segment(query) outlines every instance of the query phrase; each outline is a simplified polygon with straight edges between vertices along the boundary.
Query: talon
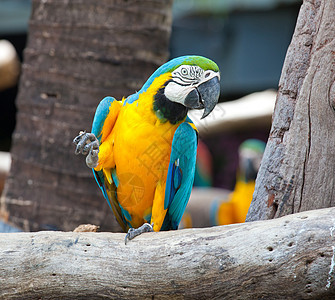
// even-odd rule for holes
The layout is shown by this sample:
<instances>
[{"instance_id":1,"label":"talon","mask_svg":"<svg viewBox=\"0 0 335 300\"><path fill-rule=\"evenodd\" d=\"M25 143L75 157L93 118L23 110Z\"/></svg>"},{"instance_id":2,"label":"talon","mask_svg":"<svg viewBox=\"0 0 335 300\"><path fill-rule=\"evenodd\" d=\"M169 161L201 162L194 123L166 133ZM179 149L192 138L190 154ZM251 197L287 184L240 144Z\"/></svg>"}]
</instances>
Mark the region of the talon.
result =
<instances>
[{"instance_id":1,"label":"talon","mask_svg":"<svg viewBox=\"0 0 335 300\"><path fill-rule=\"evenodd\" d=\"M99 151L99 144L97 140L94 141L89 143L84 146L82 153L85 155L88 153L93 156L95 156Z\"/></svg>"},{"instance_id":2,"label":"talon","mask_svg":"<svg viewBox=\"0 0 335 300\"><path fill-rule=\"evenodd\" d=\"M153 224L145 223L143 225L138 228L134 229L135 228L130 228L128 231L128 232L125 237L125 244L126 246L128 241L133 239L137 236L143 234L141 233L149 232L153 232Z\"/></svg>"},{"instance_id":3,"label":"talon","mask_svg":"<svg viewBox=\"0 0 335 300\"><path fill-rule=\"evenodd\" d=\"M96 150L92 150L92 148L86 158L86 164L89 168L93 168L97 167L99 159L98 155L99 151L99 149Z\"/></svg>"},{"instance_id":4,"label":"talon","mask_svg":"<svg viewBox=\"0 0 335 300\"><path fill-rule=\"evenodd\" d=\"M80 154L81 150L79 145L79 141L75 150L75 154L77 155Z\"/></svg>"},{"instance_id":5,"label":"talon","mask_svg":"<svg viewBox=\"0 0 335 300\"><path fill-rule=\"evenodd\" d=\"M130 228L127 233L125 237L125 246L127 243L127 241L133 239L133 237L131 237L131 231L132 233L135 229L134 228Z\"/></svg>"},{"instance_id":6,"label":"talon","mask_svg":"<svg viewBox=\"0 0 335 300\"><path fill-rule=\"evenodd\" d=\"M99 149L91 149L90 153L91 157L92 155L93 157L98 155L99 151Z\"/></svg>"},{"instance_id":7,"label":"talon","mask_svg":"<svg viewBox=\"0 0 335 300\"><path fill-rule=\"evenodd\" d=\"M98 151L99 147L99 143L97 139L93 133L86 133L85 131L80 133L78 136L74 138L73 143L77 145L76 149L75 150L75 154L83 153L81 154L86 155L89 153L95 155L96 155L96 151L92 152L93 149Z\"/></svg>"},{"instance_id":8,"label":"talon","mask_svg":"<svg viewBox=\"0 0 335 300\"><path fill-rule=\"evenodd\" d=\"M91 148L91 144L86 144L83 149L82 152L84 155L88 154L88 152L89 152Z\"/></svg>"},{"instance_id":9,"label":"talon","mask_svg":"<svg viewBox=\"0 0 335 300\"><path fill-rule=\"evenodd\" d=\"M87 132L85 131L80 131L78 136L77 136L73 139L73 143L76 144L78 144L81 139L81 137Z\"/></svg>"}]
</instances>

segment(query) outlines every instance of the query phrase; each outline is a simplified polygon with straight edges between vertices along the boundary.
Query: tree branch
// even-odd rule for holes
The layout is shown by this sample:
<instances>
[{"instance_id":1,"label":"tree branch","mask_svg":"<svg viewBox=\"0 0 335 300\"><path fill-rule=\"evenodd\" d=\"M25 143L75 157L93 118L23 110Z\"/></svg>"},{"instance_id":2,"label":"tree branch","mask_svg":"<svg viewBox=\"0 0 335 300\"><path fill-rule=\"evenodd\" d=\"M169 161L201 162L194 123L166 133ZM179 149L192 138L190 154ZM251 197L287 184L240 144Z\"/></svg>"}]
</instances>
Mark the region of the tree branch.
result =
<instances>
[{"instance_id":1,"label":"tree branch","mask_svg":"<svg viewBox=\"0 0 335 300\"><path fill-rule=\"evenodd\" d=\"M272 220L201 229L193 229L145 234L124 245L124 234L114 233L47 232L0 234L0 299L17 299L24 296L26 300L40 297L53 299L61 297L75 299L125 298L129 299L146 298L175 299L179 298L196 299L255 299L259 298L266 299L334 299L335 291L334 272L334 259L335 207L291 215Z\"/></svg>"}]
</instances>

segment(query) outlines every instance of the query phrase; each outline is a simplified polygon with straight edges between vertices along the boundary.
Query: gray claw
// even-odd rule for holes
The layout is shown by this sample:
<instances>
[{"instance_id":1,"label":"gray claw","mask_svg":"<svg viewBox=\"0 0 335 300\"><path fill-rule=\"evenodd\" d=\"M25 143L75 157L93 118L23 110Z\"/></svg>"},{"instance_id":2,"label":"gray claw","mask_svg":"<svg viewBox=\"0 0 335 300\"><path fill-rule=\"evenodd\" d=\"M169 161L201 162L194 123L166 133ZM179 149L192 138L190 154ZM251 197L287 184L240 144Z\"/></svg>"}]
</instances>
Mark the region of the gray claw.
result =
<instances>
[{"instance_id":1,"label":"gray claw","mask_svg":"<svg viewBox=\"0 0 335 300\"><path fill-rule=\"evenodd\" d=\"M98 150L94 150L88 154L86 158L86 165L90 168L94 168L98 166L98 160L99 162L98 154Z\"/></svg>"},{"instance_id":2,"label":"gray claw","mask_svg":"<svg viewBox=\"0 0 335 300\"><path fill-rule=\"evenodd\" d=\"M86 163L88 167L93 168L97 166L98 164L99 142L96 137L93 133L87 133L84 131L85 132L81 132L78 136L74 138L73 143L77 145L75 150L75 154L77 155L81 153L84 155L87 155L86 159Z\"/></svg>"},{"instance_id":3,"label":"gray claw","mask_svg":"<svg viewBox=\"0 0 335 300\"><path fill-rule=\"evenodd\" d=\"M86 134L86 131L81 131L80 134L73 139L73 143L77 145L81 139L84 134Z\"/></svg>"},{"instance_id":4,"label":"gray claw","mask_svg":"<svg viewBox=\"0 0 335 300\"><path fill-rule=\"evenodd\" d=\"M83 154L85 155L89 153L92 155L94 153L99 150L99 144L98 140L97 140L90 142L91 143L85 145L82 151Z\"/></svg>"},{"instance_id":5,"label":"gray claw","mask_svg":"<svg viewBox=\"0 0 335 300\"><path fill-rule=\"evenodd\" d=\"M125 237L125 245L127 244L128 240L132 240L133 239L137 236L143 233L148 232L153 232L153 222L151 225L148 223L144 223L143 225L138 228L134 229L135 228L130 228L128 231L128 232Z\"/></svg>"}]
</instances>

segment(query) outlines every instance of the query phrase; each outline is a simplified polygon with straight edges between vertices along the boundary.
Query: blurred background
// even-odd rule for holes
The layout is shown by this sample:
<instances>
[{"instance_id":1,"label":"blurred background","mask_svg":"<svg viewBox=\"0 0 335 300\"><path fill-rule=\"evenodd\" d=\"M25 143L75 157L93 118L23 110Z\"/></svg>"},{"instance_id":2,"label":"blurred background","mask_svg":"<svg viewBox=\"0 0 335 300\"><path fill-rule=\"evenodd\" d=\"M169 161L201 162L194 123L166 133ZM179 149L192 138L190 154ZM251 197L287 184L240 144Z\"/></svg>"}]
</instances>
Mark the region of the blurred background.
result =
<instances>
[{"instance_id":1,"label":"blurred background","mask_svg":"<svg viewBox=\"0 0 335 300\"><path fill-rule=\"evenodd\" d=\"M201 191L196 195L192 194L193 200L208 198L208 215L212 215L212 220L207 220L204 225L194 220L192 209L188 209L183 222L184 227L221 224L213 214L217 213L223 196L228 197L228 202L233 200L230 192L237 188L237 184L244 170L246 176L246 165L241 164L241 160L248 161L249 167L258 169L260 161L259 155L264 149L271 124L271 116L284 58L294 30L302 0L174 0L173 11L173 23L169 49L171 58L187 54L194 54L206 56L217 62L221 71L221 88L220 105L208 120L199 121L201 143L199 147L197 172L195 183L197 187L211 187L213 194ZM15 101L23 52L26 43L31 5L30 0L0 0L0 155L0 194L10 163L11 136L15 127ZM252 140L248 144L253 150L243 150L243 142ZM228 211L235 209L226 207L220 209ZM252 194L253 188L248 188L248 194ZM233 219L224 222L232 223ZM200 119L194 114L194 119ZM251 178L255 179L255 173Z\"/></svg>"}]
</instances>

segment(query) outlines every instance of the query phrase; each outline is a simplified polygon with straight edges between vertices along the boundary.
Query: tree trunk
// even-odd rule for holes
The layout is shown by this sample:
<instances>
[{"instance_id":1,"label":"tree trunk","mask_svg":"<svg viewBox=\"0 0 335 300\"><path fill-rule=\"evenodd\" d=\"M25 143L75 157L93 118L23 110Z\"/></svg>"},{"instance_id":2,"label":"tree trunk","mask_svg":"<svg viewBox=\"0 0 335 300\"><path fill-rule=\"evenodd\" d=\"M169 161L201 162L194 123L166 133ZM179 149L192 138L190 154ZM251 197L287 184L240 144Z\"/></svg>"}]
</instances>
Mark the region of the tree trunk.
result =
<instances>
[{"instance_id":1,"label":"tree trunk","mask_svg":"<svg viewBox=\"0 0 335 300\"><path fill-rule=\"evenodd\" d=\"M249 210L247 221L273 218L308 210L333 206L335 205L334 175L335 163L335 149L334 145L335 135L335 84L335 2L331 0L304 1L298 19L294 35L286 57L279 85L279 89L273 119L272 128L256 183L254 198Z\"/></svg>"},{"instance_id":2,"label":"tree trunk","mask_svg":"<svg viewBox=\"0 0 335 300\"><path fill-rule=\"evenodd\" d=\"M103 97L110 95L119 99L133 93L140 88L151 73L168 58L167 50L171 24L171 11L172 1L144 0L139 1L133 0L82 0L70 1L34 0L31 15L28 45L25 51L25 57L17 101L18 114L11 152L13 160L10 173L1 202L1 211L2 217L15 225L28 231L51 229L70 230L82 223L93 223L101 226L102 230L120 230L114 218L93 178L92 171L87 168L83 158L74 156L73 138L83 129L90 130L96 106Z\"/></svg>"},{"instance_id":3,"label":"tree trunk","mask_svg":"<svg viewBox=\"0 0 335 300\"><path fill-rule=\"evenodd\" d=\"M335 299L334 263L335 251L334 244L334 221L335 207L287 216L273 220L201 229L192 229L144 234L131 241L125 246L124 241L125 234L114 233L72 233L50 232L0 234L0 299L104 299L263 299Z\"/></svg>"}]
</instances>

